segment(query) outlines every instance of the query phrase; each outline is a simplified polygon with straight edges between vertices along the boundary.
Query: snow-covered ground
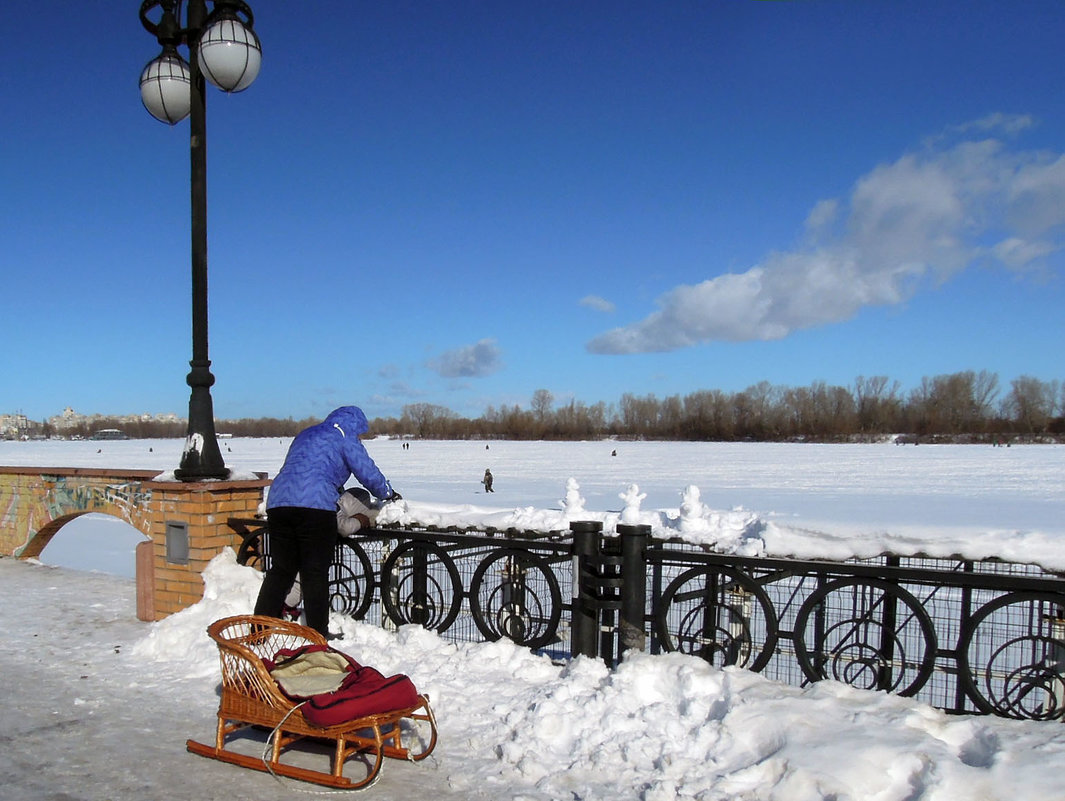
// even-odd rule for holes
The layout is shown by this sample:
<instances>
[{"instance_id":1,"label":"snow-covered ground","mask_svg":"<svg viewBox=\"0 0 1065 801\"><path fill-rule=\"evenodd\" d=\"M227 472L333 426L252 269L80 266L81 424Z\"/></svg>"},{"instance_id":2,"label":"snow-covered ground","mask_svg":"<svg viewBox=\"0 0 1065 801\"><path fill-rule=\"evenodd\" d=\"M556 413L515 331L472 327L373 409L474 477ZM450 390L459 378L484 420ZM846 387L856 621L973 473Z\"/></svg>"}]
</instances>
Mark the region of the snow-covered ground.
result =
<instances>
[{"instance_id":1,"label":"snow-covered ground","mask_svg":"<svg viewBox=\"0 0 1065 801\"><path fill-rule=\"evenodd\" d=\"M454 644L412 626L395 633L334 617L343 649L386 672L406 672L433 700L441 732L440 746L425 764L389 764L368 797L409 800L413 794L444 799L745 799L749 801L1003 801L1065 799L1065 728L1055 723L948 716L914 701L825 681L804 689L781 685L740 669L717 669L686 655L632 656L614 671L583 657L561 666L509 644ZM511 520L552 527L571 516L611 521L632 514L658 529L753 552L841 555L893 548L999 556L1065 568L1064 447L736 445L672 443L411 443L378 440L367 447L406 502L391 514L427 522L458 521L498 524ZM3 797L34 799L282 799L316 788L188 755L184 738L212 737L218 672L215 648L202 632L217 617L251 611L260 576L224 551L205 572L206 600L155 625L135 622L131 579L0 559L5 606L0 671L9 678L0 777ZM180 457L180 441L94 443L0 443L0 464L173 468ZM277 472L287 440L230 440L221 446L228 465L239 470ZM64 528L42 556L66 549L87 568L90 534L122 538L110 523L83 520ZM494 496L477 492L486 466L497 476Z\"/></svg>"}]
</instances>

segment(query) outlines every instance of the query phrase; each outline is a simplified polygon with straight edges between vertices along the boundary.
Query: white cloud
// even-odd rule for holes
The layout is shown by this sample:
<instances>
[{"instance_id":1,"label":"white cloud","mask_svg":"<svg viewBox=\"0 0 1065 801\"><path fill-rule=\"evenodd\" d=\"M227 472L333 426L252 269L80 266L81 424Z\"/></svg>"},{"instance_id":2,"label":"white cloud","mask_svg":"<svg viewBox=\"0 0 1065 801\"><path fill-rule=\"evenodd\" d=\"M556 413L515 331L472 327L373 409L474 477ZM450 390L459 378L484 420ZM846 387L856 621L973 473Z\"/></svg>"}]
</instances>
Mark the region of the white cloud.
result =
<instances>
[{"instance_id":1,"label":"white cloud","mask_svg":"<svg viewBox=\"0 0 1065 801\"><path fill-rule=\"evenodd\" d=\"M396 377L400 374L400 370L398 366L390 363L391 364L386 364L379 367L377 373L378 377L385 379L392 379Z\"/></svg>"},{"instance_id":2,"label":"white cloud","mask_svg":"<svg viewBox=\"0 0 1065 801\"><path fill-rule=\"evenodd\" d=\"M1018 229L1030 233L1041 232L1060 224L1065 216L1065 154L1048 163L1029 163L1021 167L1009 188L1009 222Z\"/></svg>"},{"instance_id":3,"label":"white cloud","mask_svg":"<svg viewBox=\"0 0 1065 801\"><path fill-rule=\"evenodd\" d=\"M439 357L428 362L427 366L444 378L481 377L495 373L502 368L501 353L493 339L483 339L475 344L447 351Z\"/></svg>"},{"instance_id":4,"label":"white cloud","mask_svg":"<svg viewBox=\"0 0 1065 801\"><path fill-rule=\"evenodd\" d=\"M996 112L979 119L957 126L952 129L955 133L962 134L972 131L984 132L999 131L1009 135L1016 134L1034 125L1036 119L1030 115L1005 114L1000 112Z\"/></svg>"},{"instance_id":5,"label":"white cloud","mask_svg":"<svg viewBox=\"0 0 1065 801\"><path fill-rule=\"evenodd\" d=\"M1058 249L1055 245L1046 241L1030 241L1011 236L993 246L992 250L993 256L1011 269L1017 271L1023 271L1029 269L1037 262Z\"/></svg>"},{"instance_id":6,"label":"white cloud","mask_svg":"<svg viewBox=\"0 0 1065 801\"><path fill-rule=\"evenodd\" d=\"M837 219L839 211L839 201L836 199L819 200L808 215L804 226L809 230L815 232L823 229L832 223Z\"/></svg>"},{"instance_id":7,"label":"white cloud","mask_svg":"<svg viewBox=\"0 0 1065 801\"><path fill-rule=\"evenodd\" d=\"M744 273L720 275L694 285L679 285L658 298L658 309L635 324L608 331L587 343L592 353L630 353L668 351L707 342L780 339L802 329L845 321L864 307L902 303L930 282L942 282L988 255L1010 269L1020 269L1060 248L1065 222L1065 155L1010 151L995 139L932 146L879 166L860 178L846 200L820 200L805 220L808 239L802 248L770 255ZM1015 132L1031 124L1030 118L993 115L963 128L984 131L994 128ZM988 247L988 236L999 243Z\"/></svg>"},{"instance_id":8,"label":"white cloud","mask_svg":"<svg viewBox=\"0 0 1065 801\"><path fill-rule=\"evenodd\" d=\"M593 295L587 295L579 301L580 305L599 311L607 313L611 313L615 311L615 304L601 297Z\"/></svg>"}]
</instances>

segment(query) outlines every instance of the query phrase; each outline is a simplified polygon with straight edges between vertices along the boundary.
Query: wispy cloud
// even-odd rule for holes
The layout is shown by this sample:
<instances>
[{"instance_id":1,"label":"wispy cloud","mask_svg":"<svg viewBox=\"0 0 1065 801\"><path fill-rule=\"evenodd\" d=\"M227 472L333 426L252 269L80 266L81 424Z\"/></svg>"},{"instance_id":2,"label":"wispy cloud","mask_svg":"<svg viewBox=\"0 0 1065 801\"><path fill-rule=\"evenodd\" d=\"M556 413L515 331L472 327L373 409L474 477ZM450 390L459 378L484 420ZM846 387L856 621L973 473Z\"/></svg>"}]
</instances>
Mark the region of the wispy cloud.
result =
<instances>
[{"instance_id":1,"label":"wispy cloud","mask_svg":"<svg viewBox=\"0 0 1065 801\"><path fill-rule=\"evenodd\" d=\"M501 352L493 339L483 339L475 344L447 351L437 358L430 360L426 365L441 376L447 378L480 377L495 373L502 368Z\"/></svg>"},{"instance_id":2,"label":"wispy cloud","mask_svg":"<svg viewBox=\"0 0 1065 801\"><path fill-rule=\"evenodd\" d=\"M587 307L600 312L611 313L615 311L615 304L601 297L594 295L587 295L579 301L579 305Z\"/></svg>"},{"instance_id":3,"label":"wispy cloud","mask_svg":"<svg viewBox=\"0 0 1065 801\"><path fill-rule=\"evenodd\" d=\"M368 407L392 409L424 397L425 393L421 390L417 389L402 381L396 381L389 385L386 392L373 393L367 400Z\"/></svg>"},{"instance_id":4,"label":"wispy cloud","mask_svg":"<svg viewBox=\"0 0 1065 801\"><path fill-rule=\"evenodd\" d=\"M1044 258L1056 250L1058 246L1049 241L1027 240L1012 237L1001 241L992 247L993 257L1009 268L1019 272L1028 270L1033 264L1037 264Z\"/></svg>"},{"instance_id":5,"label":"wispy cloud","mask_svg":"<svg viewBox=\"0 0 1065 801\"><path fill-rule=\"evenodd\" d=\"M1014 115L997 112L978 119L954 127L949 130L955 134L967 134L974 131L982 133L987 132L999 132L1012 135L1020 132L1035 125L1036 121L1032 115Z\"/></svg>"},{"instance_id":6,"label":"wispy cloud","mask_svg":"<svg viewBox=\"0 0 1065 801\"><path fill-rule=\"evenodd\" d=\"M860 177L847 199L828 199L817 202L806 219L807 238L800 249L772 253L745 272L720 275L695 285L679 285L657 299L658 310L635 324L607 331L586 344L590 352L606 354L670 351L707 342L780 339L798 330L849 320L863 307L903 303L924 286L947 279L977 262L994 261L1012 270L1024 270L1061 248L1065 216L1065 156L1055 153L1011 150L996 138L960 141L942 138ZM955 130L1012 133L1028 128L1031 118L994 115Z\"/></svg>"}]
</instances>

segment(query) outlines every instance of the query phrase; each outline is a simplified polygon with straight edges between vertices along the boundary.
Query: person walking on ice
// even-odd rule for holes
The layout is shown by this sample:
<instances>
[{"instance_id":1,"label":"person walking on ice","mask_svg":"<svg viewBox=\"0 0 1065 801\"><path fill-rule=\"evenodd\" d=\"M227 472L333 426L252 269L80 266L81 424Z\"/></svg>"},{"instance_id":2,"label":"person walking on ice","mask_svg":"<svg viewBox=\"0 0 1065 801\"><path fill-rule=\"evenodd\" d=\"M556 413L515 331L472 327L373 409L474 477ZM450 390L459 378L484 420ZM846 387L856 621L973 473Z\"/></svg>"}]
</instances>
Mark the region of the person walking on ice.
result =
<instances>
[{"instance_id":1,"label":"person walking on ice","mask_svg":"<svg viewBox=\"0 0 1065 801\"><path fill-rule=\"evenodd\" d=\"M488 493L494 492L493 485L493 476L490 469L486 469L482 482L485 488L485 492Z\"/></svg>"}]
</instances>

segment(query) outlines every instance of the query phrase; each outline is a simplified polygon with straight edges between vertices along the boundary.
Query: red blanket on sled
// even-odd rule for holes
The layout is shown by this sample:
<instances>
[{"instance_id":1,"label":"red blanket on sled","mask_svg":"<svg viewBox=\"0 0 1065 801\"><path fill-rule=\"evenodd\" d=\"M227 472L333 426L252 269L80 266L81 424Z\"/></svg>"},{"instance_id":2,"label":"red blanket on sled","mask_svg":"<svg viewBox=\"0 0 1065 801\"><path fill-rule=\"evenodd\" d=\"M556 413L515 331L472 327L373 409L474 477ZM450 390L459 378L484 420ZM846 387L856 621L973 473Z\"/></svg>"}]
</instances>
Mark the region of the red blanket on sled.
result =
<instances>
[{"instance_id":1,"label":"red blanket on sled","mask_svg":"<svg viewBox=\"0 0 1065 801\"><path fill-rule=\"evenodd\" d=\"M362 665L348 655L324 645L309 645L294 649L280 649L273 660L265 659L264 664L286 697L303 704L301 711L307 721L315 726L332 727L365 716L412 708L419 703L417 690L408 676L401 674L386 677L373 667Z\"/></svg>"}]
</instances>

